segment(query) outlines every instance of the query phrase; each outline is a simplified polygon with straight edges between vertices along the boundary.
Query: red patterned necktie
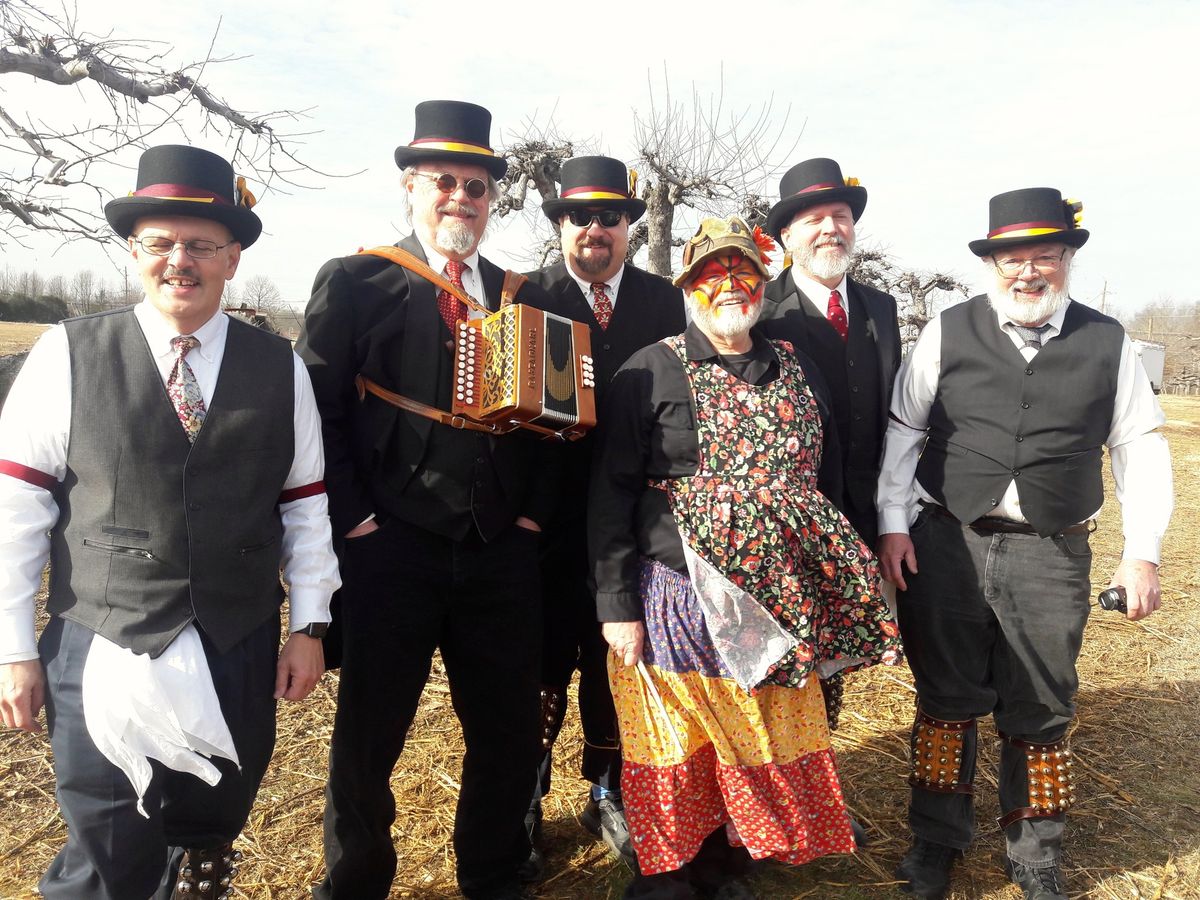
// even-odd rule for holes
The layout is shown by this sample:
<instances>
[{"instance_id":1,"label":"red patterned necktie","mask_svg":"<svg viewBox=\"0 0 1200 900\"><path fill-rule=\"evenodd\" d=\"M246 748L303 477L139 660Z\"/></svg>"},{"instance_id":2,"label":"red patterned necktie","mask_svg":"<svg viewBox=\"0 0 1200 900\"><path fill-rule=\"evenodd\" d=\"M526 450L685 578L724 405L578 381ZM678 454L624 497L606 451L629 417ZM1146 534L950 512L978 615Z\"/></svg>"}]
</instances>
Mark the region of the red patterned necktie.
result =
<instances>
[{"instance_id":1,"label":"red patterned necktie","mask_svg":"<svg viewBox=\"0 0 1200 900\"><path fill-rule=\"evenodd\" d=\"M467 312L466 305L447 290L442 290L438 296L438 308L442 318L453 335L457 322L467 319ZM462 274L467 268L464 263L448 259L444 269L444 273L453 285L466 294L462 279Z\"/></svg>"},{"instance_id":2,"label":"red patterned necktie","mask_svg":"<svg viewBox=\"0 0 1200 900\"><path fill-rule=\"evenodd\" d=\"M848 320L846 312L842 304L840 292L834 289L830 295L827 310L827 319L845 343L848 333Z\"/></svg>"},{"instance_id":3,"label":"red patterned necktie","mask_svg":"<svg viewBox=\"0 0 1200 900\"><path fill-rule=\"evenodd\" d=\"M200 341L193 336L180 336L172 338L171 345L176 355L176 359L166 384L168 394L175 408L178 417L190 442L194 442L206 417L206 408L201 391L193 371L186 360L187 353L201 345Z\"/></svg>"},{"instance_id":4,"label":"red patterned necktie","mask_svg":"<svg viewBox=\"0 0 1200 900\"><path fill-rule=\"evenodd\" d=\"M593 310L594 316L602 330L606 330L613 313L612 301L608 295L606 282L591 284L594 296Z\"/></svg>"}]
</instances>

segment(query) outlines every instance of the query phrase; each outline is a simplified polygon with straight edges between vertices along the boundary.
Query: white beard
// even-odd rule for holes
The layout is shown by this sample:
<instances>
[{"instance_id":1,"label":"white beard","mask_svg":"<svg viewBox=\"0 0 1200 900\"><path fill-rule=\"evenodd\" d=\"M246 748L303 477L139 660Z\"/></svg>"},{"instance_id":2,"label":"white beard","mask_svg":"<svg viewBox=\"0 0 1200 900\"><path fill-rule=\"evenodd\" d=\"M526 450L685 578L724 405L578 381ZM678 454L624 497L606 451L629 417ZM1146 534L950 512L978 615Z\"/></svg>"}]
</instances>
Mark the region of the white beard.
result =
<instances>
[{"instance_id":1,"label":"white beard","mask_svg":"<svg viewBox=\"0 0 1200 900\"><path fill-rule=\"evenodd\" d=\"M823 280L839 278L850 268L853 260L854 237L845 243L839 238L823 238L819 243L837 242L842 252L835 254L816 248L811 244L798 241L784 247L792 254L793 263L816 278Z\"/></svg>"},{"instance_id":2,"label":"white beard","mask_svg":"<svg viewBox=\"0 0 1200 900\"><path fill-rule=\"evenodd\" d=\"M474 233L464 221L444 221L438 225L434 238L434 244L440 250L449 252L459 256L468 256L476 247L476 238Z\"/></svg>"},{"instance_id":3,"label":"white beard","mask_svg":"<svg viewBox=\"0 0 1200 900\"><path fill-rule=\"evenodd\" d=\"M740 305L723 305L717 313L712 306L702 306L689 296L687 304L693 321L704 332L727 340L746 334L757 322L761 314L763 305L760 300L743 313ZM722 294L722 299L728 296Z\"/></svg>"},{"instance_id":4,"label":"white beard","mask_svg":"<svg viewBox=\"0 0 1200 900\"><path fill-rule=\"evenodd\" d=\"M1004 291L994 288L988 292L989 304L1002 316L1019 324L1035 324L1045 322L1069 300L1069 285L1065 279L1062 288L1056 289L1049 286L1036 301L1023 299L1014 292L1018 286L1027 287L1037 281L1017 281ZM1039 280L1044 281L1039 275Z\"/></svg>"}]
</instances>

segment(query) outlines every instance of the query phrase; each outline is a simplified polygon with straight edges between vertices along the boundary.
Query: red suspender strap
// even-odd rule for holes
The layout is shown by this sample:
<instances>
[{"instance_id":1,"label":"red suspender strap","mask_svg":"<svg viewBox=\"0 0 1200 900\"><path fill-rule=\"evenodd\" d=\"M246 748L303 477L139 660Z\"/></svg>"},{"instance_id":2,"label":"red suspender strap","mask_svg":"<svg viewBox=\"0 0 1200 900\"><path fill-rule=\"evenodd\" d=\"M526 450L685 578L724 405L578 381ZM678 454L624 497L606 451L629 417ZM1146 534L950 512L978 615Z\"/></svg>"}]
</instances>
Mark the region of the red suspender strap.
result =
<instances>
[{"instance_id":1,"label":"red suspender strap","mask_svg":"<svg viewBox=\"0 0 1200 900\"><path fill-rule=\"evenodd\" d=\"M278 503L282 504L324 493L326 489L323 480L284 490L279 496Z\"/></svg>"},{"instance_id":2,"label":"red suspender strap","mask_svg":"<svg viewBox=\"0 0 1200 900\"><path fill-rule=\"evenodd\" d=\"M9 460L0 460L0 473L6 474L51 492L57 484L57 480L51 475Z\"/></svg>"}]
</instances>

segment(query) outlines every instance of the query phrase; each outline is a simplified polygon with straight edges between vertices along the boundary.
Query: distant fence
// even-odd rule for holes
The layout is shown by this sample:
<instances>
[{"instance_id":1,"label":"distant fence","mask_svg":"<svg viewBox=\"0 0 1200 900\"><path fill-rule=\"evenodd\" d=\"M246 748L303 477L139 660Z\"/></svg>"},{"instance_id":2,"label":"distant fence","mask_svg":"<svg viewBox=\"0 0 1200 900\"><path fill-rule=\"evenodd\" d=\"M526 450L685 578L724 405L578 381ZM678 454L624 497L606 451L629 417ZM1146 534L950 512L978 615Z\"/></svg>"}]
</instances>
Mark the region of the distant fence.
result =
<instances>
[{"instance_id":1,"label":"distant fence","mask_svg":"<svg viewBox=\"0 0 1200 900\"><path fill-rule=\"evenodd\" d=\"M1200 384L1191 383L1193 384L1165 384L1162 388L1161 393L1171 395L1194 396L1200 396Z\"/></svg>"}]
</instances>

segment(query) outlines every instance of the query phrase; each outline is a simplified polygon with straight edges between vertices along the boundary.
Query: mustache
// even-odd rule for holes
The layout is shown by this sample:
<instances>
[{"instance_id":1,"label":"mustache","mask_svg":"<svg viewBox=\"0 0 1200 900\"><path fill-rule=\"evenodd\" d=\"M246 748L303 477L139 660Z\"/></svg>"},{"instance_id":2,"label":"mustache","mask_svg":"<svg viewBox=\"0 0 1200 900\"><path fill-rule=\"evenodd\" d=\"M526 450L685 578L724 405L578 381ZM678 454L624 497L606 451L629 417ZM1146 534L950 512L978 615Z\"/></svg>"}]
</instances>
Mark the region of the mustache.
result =
<instances>
[{"instance_id":1,"label":"mustache","mask_svg":"<svg viewBox=\"0 0 1200 900\"><path fill-rule=\"evenodd\" d=\"M191 268L180 268L172 266L168 266L159 280L164 280L173 277L186 278L200 282L199 276L195 269Z\"/></svg>"},{"instance_id":2,"label":"mustache","mask_svg":"<svg viewBox=\"0 0 1200 900\"><path fill-rule=\"evenodd\" d=\"M816 249L828 246L841 247L845 247L845 241L839 236L830 236L832 237L821 238L814 242L812 246Z\"/></svg>"},{"instance_id":3,"label":"mustache","mask_svg":"<svg viewBox=\"0 0 1200 900\"><path fill-rule=\"evenodd\" d=\"M437 207L437 212L444 214L448 214L466 218L474 218L478 216L478 212L472 207L451 200Z\"/></svg>"},{"instance_id":4,"label":"mustache","mask_svg":"<svg viewBox=\"0 0 1200 900\"><path fill-rule=\"evenodd\" d=\"M1022 279L1013 283L1010 289L1010 293L1018 291L1034 291L1041 290L1048 287L1048 281L1044 278L1039 276L1035 278L1026 280Z\"/></svg>"}]
</instances>

